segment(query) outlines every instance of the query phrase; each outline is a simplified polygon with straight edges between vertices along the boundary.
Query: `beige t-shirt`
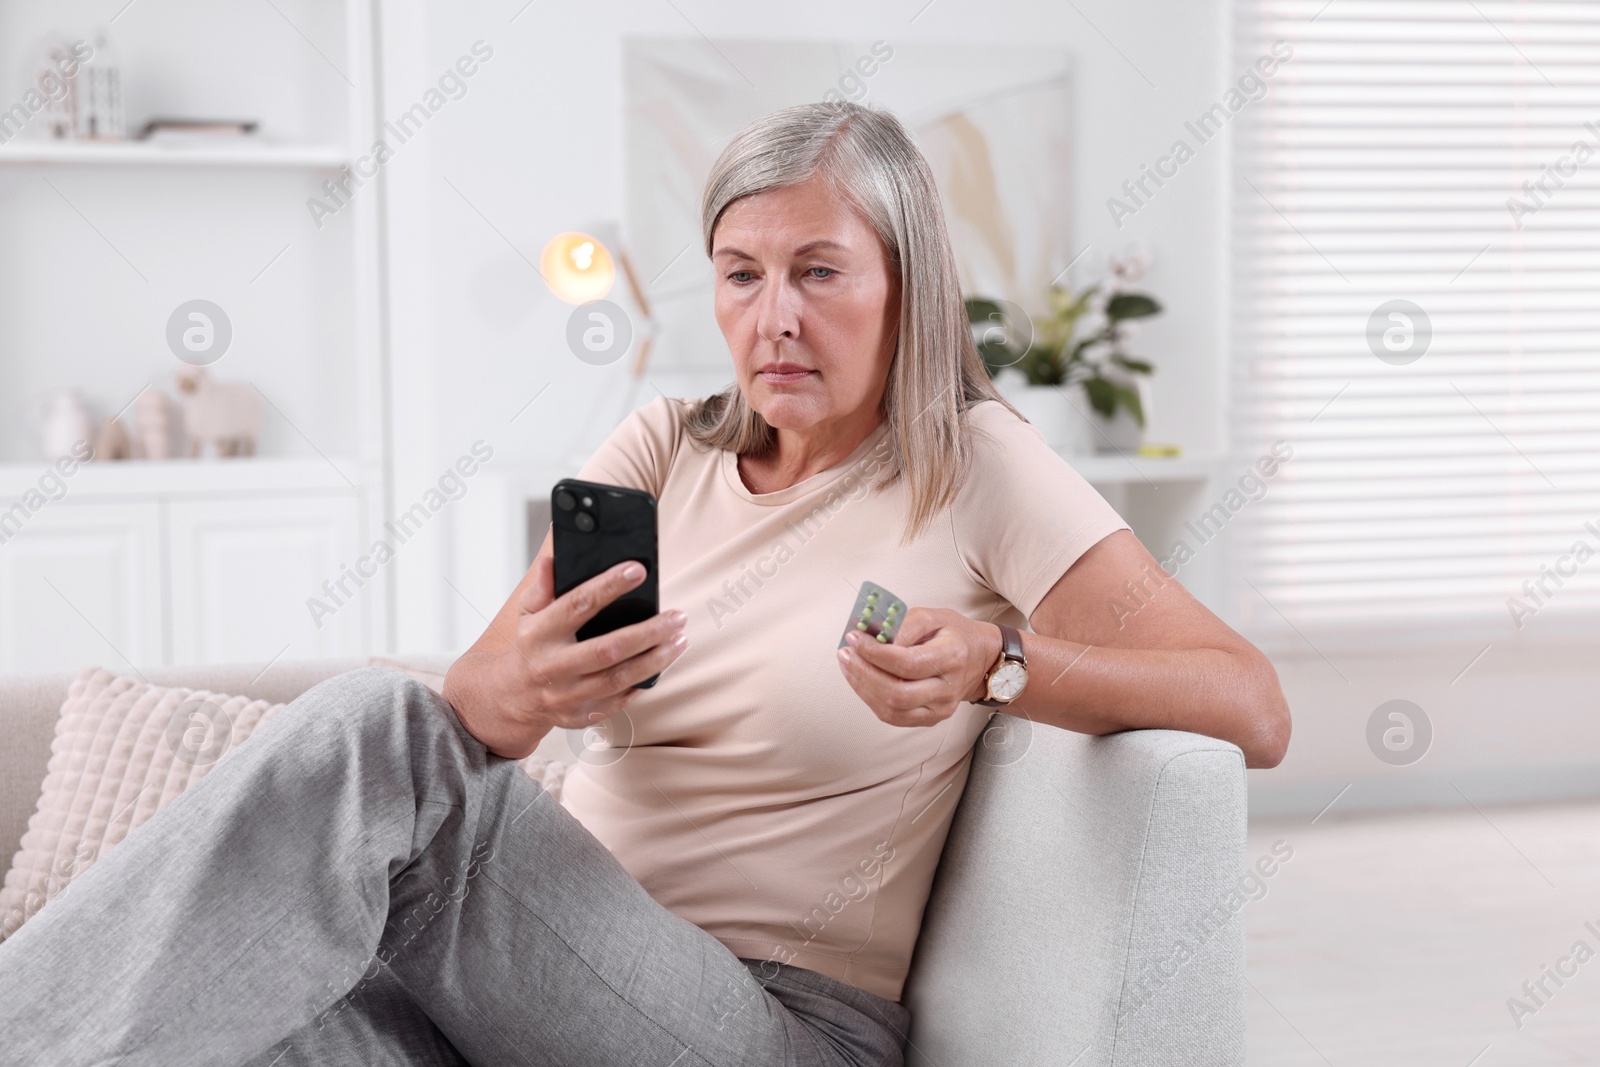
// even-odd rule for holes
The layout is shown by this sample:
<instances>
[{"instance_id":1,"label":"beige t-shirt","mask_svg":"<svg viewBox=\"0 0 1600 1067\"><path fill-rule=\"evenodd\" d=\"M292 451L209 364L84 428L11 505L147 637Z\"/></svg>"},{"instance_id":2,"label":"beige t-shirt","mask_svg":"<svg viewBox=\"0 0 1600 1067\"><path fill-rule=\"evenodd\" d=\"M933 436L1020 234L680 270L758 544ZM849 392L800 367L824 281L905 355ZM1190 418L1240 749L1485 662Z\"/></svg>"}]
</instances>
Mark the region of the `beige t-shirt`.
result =
<instances>
[{"instance_id":1,"label":"beige t-shirt","mask_svg":"<svg viewBox=\"0 0 1600 1067\"><path fill-rule=\"evenodd\" d=\"M976 443L973 471L957 500L908 548L897 547L909 501L904 477L885 490L866 489L886 458L886 422L837 465L781 491L754 495L742 482L733 452L701 449L682 432L677 412L689 401L659 397L626 417L577 477L647 491L658 500L660 607L686 610L689 647L624 713L602 723L604 738L565 779L563 802L660 904L710 933L738 956L792 963L899 1001L934 873L977 741L993 711L968 702L936 727L903 728L882 723L849 685L835 657L861 581L876 581L911 606L940 607L1022 628L1044 595L1085 550L1126 523L1037 433L998 402L982 401L968 414Z\"/></svg>"}]
</instances>

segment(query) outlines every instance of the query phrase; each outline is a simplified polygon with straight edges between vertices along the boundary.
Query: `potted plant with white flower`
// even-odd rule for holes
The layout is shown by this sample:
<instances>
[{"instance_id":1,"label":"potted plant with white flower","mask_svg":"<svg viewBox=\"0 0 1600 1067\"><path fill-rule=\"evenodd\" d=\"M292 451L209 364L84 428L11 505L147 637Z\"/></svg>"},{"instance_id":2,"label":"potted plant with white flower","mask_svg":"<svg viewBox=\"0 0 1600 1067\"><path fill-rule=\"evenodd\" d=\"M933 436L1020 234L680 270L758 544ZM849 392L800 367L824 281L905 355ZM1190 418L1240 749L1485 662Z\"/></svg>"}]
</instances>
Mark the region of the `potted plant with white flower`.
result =
<instances>
[{"instance_id":1,"label":"potted plant with white flower","mask_svg":"<svg viewBox=\"0 0 1600 1067\"><path fill-rule=\"evenodd\" d=\"M1129 351L1138 331L1137 320L1160 314L1163 308L1153 297L1128 289L1143 278L1149 256L1136 250L1125 257L1110 259L1110 278L1077 291L1053 285L1049 293L1050 314L1019 323L1025 316L1015 307L993 299L972 297L965 301L981 357L1003 395L1037 427L1052 446L1070 453L1136 450L1142 440L1148 404L1148 380L1154 365Z\"/></svg>"}]
</instances>

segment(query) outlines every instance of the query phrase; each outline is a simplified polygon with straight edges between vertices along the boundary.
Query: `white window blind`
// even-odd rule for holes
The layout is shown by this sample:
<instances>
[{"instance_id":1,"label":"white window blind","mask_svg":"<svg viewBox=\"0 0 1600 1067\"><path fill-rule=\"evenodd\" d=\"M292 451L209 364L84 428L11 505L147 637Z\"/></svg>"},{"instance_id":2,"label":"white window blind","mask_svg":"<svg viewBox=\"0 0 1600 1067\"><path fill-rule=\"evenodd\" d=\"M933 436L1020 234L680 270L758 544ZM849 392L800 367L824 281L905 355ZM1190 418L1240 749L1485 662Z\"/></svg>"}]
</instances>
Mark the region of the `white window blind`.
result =
<instances>
[{"instance_id":1,"label":"white window blind","mask_svg":"<svg viewBox=\"0 0 1600 1067\"><path fill-rule=\"evenodd\" d=\"M1387 644L1406 636L1526 640L1600 630L1600 3L1457 0L1237 0L1234 25L1236 74L1283 39L1294 51L1269 80L1269 93L1233 118L1232 222L1235 451L1248 460L1282 439L1294 452L1230 542L1239 616L1252 632L1317 643ZM1368 338L1373 312L1400 299L1422 310L1384 309Z\"/></svg>"}]
</instances>

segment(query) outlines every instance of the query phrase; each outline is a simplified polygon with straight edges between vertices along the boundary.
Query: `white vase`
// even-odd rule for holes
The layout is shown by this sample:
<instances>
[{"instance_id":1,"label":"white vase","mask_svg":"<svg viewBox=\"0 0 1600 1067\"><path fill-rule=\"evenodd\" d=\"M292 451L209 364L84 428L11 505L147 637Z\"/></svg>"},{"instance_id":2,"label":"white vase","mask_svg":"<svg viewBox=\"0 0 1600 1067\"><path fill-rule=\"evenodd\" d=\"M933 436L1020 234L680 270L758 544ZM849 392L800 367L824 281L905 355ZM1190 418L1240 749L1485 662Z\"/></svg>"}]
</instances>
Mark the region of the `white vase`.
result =
<instances>
[{"instance_id":1,"label":"white vase","mask_svg":"<svg viewBox=\"0 0 1600 1067\"><path fill-rule=\"evenodd\" d=\"M1098 436L1089 420L1087 401L1079 388L1019 383L1014 379L1003 383L997 376L996 383L1005 398L1032 424L1039 430L1045 441L1051 448L1068 455L1084 454L1093 451L1093 438Z\"/></svg>"},{"instance_id":2,"label":"white vase","mask_svg":"<svg viewBox=\"0 0 1600 1067\"><path fill-rule=\"evenodd\" d=\"M93 446L96 436L94 423L81 392L75 389L65 389L52 394L46 399L41 416L40 443L46 459L53 460L73 454L79 444Z\"/></svg>"}]
</instances>

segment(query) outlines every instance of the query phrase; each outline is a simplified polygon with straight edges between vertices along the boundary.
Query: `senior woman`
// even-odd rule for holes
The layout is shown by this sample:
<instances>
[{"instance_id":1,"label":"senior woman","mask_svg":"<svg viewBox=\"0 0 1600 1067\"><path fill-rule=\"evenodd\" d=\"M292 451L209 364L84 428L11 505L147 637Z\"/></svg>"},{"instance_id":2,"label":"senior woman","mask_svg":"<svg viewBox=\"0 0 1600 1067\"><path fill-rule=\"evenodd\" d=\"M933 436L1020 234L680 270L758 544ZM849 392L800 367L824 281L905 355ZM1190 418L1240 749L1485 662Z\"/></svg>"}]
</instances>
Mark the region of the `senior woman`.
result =
<instances>
[{"instance_id":1,"label":"senior woman","mask_svg":"<svg viewBox=\"0 0 1600 1067\"><path fill-rule=\"evenodd\" d=\"M736 383L704 401L657 398L625 419L579 477L648 491L659 500L661 615L581 642L577 628L644 576L624 564L554 598L550 540L481 639L449 669L443 699L389 671L357 671L314 688L122 844L0 948L0 1062L558 1064L899 1065L910 1018L900 999L931 880L978 738L995 706L1053 727L1094 734L1148 727L1193 730L1237 743L1250 766L1274 766L1288 744L1288 710L1269 662L1163 573L1113 510L995 393L970 339L936 189L925 161L892 115L845 102L782 109L739 132L716 161L702 203L717 318L733 359ZM516 766L550 730L603 724L610 744L572 769L559 806ZM868 578L911 603L893 644L864 641L834 654L855 591Z\"/></svg>"}]
</instances>

